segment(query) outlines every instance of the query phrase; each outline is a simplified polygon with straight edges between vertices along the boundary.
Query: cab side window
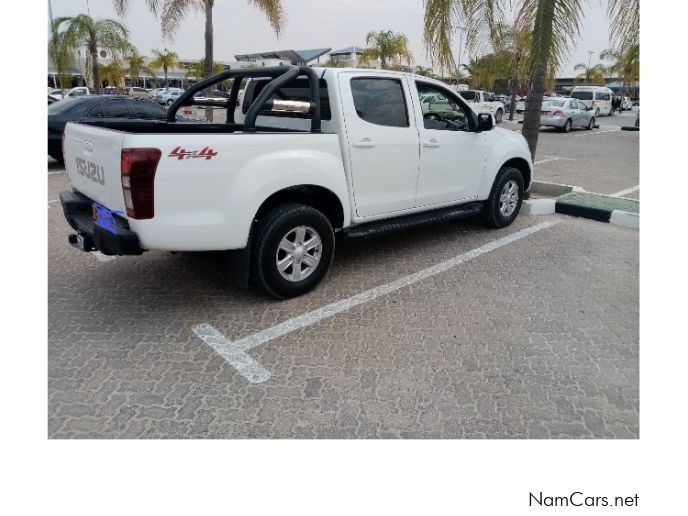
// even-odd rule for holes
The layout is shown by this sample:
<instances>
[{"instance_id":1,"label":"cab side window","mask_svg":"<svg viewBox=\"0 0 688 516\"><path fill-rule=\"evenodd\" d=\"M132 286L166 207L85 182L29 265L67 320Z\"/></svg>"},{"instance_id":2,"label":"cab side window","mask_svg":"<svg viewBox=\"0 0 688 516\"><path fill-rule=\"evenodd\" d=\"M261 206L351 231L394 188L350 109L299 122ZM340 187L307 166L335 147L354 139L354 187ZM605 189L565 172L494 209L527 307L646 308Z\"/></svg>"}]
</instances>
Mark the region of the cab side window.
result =
<instances>
[{"instance_id":1,"label":"cab side window","mask_svg":"<svg viewBox=\"0 0 688 516\"><path fill-rule=\"evenodd\" d=\"M397 127L409 127L408 111L401 81L397 79L377 78L352 78L351 83L351 89L356 113L362 120L377 125Z\"/></svg>"},{"instance_id":2,"label":"cab side window","mask_svg":"<svg viewBox=\"0 0 688 516\"><path fill-rule=\"evenodd\" d=\"M430 84L421 82L416 82L417 91L419 96L425 129L436 130L470 131L470 115L467 108L461 106L451 94L440 88Z\"/></svg>"}]
</instances>

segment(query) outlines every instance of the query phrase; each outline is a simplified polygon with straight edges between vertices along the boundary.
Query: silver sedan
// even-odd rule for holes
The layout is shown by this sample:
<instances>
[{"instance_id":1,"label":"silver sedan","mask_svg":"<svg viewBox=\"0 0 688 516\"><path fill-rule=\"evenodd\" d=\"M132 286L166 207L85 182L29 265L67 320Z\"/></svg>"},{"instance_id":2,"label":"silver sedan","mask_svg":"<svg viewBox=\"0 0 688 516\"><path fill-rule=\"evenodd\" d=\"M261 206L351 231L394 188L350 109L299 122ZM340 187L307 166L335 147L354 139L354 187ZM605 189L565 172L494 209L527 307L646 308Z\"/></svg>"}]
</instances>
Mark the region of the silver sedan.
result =
<instances>
[{"instance_id":1,"label":"silver sedan","mask_svg":"<svg viewBox=\"0 0 688 516\"><path fill-rule=\"evenodd\" d=\"M558 128L564 132L569 132L572 127L582 127L589 130L593 129L595 125L595 120L594 111L588 108L582 103L573 98L560 98L549 98L542 102L540 126L549 126Z\"/></svg>"}]
</instances>

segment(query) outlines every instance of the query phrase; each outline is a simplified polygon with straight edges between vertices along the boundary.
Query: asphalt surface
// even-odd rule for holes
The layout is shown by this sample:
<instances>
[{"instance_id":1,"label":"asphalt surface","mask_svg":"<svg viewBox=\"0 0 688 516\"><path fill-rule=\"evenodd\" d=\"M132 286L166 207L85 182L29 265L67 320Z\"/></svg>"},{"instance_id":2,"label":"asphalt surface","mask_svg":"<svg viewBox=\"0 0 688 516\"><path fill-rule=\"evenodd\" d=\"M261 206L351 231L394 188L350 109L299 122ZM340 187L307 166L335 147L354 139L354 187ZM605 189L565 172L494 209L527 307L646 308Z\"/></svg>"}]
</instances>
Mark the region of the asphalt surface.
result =
<instances>
[{"instance_id":1,"label":"asphalt surface","mask_svg":"<svg viewBox=\"0 0 688 516\"><path fill-rule=\"evenodd\" d=\"M67 244L68 226L55 199L68 182L60 166L48 164L49 212L48 436L54 438L635 438L639 437L638 288L638 231L566 216L521 217L509 228L489 231L472 219L365 241L339 244L330 274L318 289L298 299L276 301L255 290L241 291L228 285L220 253L182 253L148 252L142 256L110 258L78 251ZM264 383L252 383L193 332L200 323L209 325L233 342L330 304L402 278L548 220L557 223L436 274L255 346L246 353L271 374ZM607 136L600 135L576 140L582 155ZM573 134L542 135L541 144L546 148L549 137L573 142Z\"/></svg>"},{"instance_id":2,"label":"asphalt surface","mask_svg":"<svg viewBox=\"0 0 688 516\"><path fill-rule=\"evenodd\" d=\"M575 128L569 133L562 133L553 128L542 128L539 135L538 146L535 162L535 180L578 186L590 192L606 194L617 194L621 192L623 197L639 199L639 188L629 192L625 192L639 185L639 131L629 131L621 130L621 126L634 126L637 108L630 111L625 111L609 117L603 116L596 121L599 127L591 131ZM500 125L511 130L521 131L522 125L505 121ZM515 120L521 120L520 114Z\"/></svg>"}]
</instances>

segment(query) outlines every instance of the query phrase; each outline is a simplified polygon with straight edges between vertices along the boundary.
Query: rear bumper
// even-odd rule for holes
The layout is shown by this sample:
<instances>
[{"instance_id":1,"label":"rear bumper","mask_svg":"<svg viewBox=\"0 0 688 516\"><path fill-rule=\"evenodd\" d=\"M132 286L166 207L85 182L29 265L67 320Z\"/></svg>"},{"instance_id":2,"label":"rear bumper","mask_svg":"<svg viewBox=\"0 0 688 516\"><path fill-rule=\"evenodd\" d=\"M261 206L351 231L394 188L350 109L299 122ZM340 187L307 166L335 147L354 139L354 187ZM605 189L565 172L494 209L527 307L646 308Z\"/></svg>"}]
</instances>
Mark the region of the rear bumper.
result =
<instances>
[{"instance_id":1,"label":"rear bumper","mask_svg":"<svg viewBox=\"0 0 688 516\"><path fill-rule=\"evenodd\" d=\"M541 126L545 126L562 127L564 126L567 119L562 117L555 117L541 116L540 123Z\"/></svg>"},{"instance_id":2,"label":"rear bumper","mask_svg":"<svg viewBox=\"0 0 688 516\"><path fill-rule=\"evenodd\" d=\"M93 219L92 211L93 201L89 198L77 192L71 191L62 191L60 195L60 200L66 220L78 235L70 235L69 241L73 246L80 242L79 247L85 251L97 250L107 255L140 255L145 251L140 246L138 236L130 230L127 222L123 217L114 216L115 223L112 229L114 233L96 224Z\"/></svg>"}]
</instances>

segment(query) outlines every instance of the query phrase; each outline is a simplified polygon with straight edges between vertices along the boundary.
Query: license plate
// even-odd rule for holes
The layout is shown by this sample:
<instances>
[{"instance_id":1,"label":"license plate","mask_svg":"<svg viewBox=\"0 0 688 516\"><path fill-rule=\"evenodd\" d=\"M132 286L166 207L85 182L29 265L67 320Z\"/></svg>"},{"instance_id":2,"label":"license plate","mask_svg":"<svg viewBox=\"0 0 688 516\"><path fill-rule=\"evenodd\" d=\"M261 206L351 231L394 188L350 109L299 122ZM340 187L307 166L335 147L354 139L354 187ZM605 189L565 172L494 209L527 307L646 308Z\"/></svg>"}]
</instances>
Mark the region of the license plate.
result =
<instances>
[{"instance_id":1,"label":"license plate","mask_svg":"<svg viewBox=\"0 0 688 516\"><path fill-rule=\"evenodd\" d=\"M92 208L92 218L95 224L113 234L117 234L117 225L114 216L117 213L123 213L120 211L113 211L93 201Z\"/></svg>"}]
</instances>

